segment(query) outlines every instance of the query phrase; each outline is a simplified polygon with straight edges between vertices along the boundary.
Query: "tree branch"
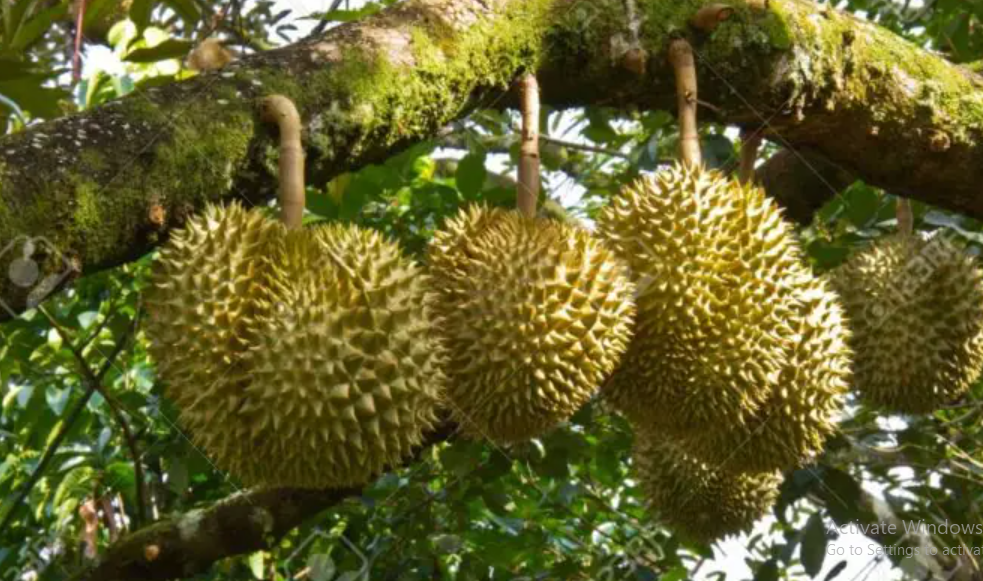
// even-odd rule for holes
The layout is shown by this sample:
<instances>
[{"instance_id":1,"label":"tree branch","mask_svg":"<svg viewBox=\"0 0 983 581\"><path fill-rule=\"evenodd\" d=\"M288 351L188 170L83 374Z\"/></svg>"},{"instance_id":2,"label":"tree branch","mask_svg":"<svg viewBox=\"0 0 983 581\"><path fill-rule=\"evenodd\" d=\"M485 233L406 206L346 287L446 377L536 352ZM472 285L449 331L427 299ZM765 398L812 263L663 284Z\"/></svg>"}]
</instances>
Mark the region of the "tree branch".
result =
<instances>
[{"instance_id":1,"label":"tree branch","mask_svg":"<svg viewBox=\"0 0 983 581\"><path fill-rule=\"evenodd\" d=\"M983 196L977 195L983 172L983 80L973 72L945 61L877 26L805 0L735 3L733 13L708 35L689 26L698 2L634 1L635 16L646 22L641 48L651 56L644 75L624 75L614 39L624 34L630 17L622 0L595 0L588 11L569 9L575 0L410 0L362 21L343 25L288 47L248 56L224 69L183 82L139 92L85 113L45 123L0 139L0 270L6 273L24 236L44 239L36 258L51 288L73 275L116 265L146 253L206 202L244 197L259 204L276 192L274 140L257 120L255 100L277 91L297 102L304 124L310 184L382 159L419 140L437 135L442 127L478 107L513 103L507 89L518 71L538 69L544 104L557 108L596 105L644 109L673 107L672 72L665 59L669 38L687 31L697 56L701 93L714 96L721 122L764 127L764 137L794 149L813 149L868 183L904 196L983 218ZM16 313L50 290L42 284L22 287L0 276L0 298Z\"/></svg>"},{"instance_id":2,"label":"tree branch","mask_svg":"<svg viewBox=\"0 0 983 581\"><path fill-rule=\"evenodd\" d=\"M765 162L756 172L756 180L785 210L787 217L801 224L808 224L817 210L856 181L856 177L850 172L811 150L792 151L787 149L778 152Z\"/></svg>"},{"instance_id":3,"label":"tree branch","mask_svg":"<svg viewBox=\"0 0 983 581\"><path fill-rule=\"evenodd\" d=\"M322 490L281 488L252 490L233 495L205 509L197 509L170 519L164 520L132 533L113 545L97 564L76 576L75 581L129 581L135 579L150 581L189 577L208 570L213 563L221 559L270 548L289 532L315 514L362 493L358 488ZM425 449L456 437L457 426L447 421L430 434L410 463L417 461Z\"/></svg>"},{"instance_id":4,"label":"tree branch","mask_svg":"<svg viewBox=\"0 0 983 581\"><path fill-rule=\"evenodd\" d=\"M138 324L140 309L138 305L137 313L129 330L118 341L113 352L108 358L98 373L93 370L84 355L82 347L75 345L72 335L43 307L38 309L72 352L81 376L88 389L97 391L107 403L111 414L123 433L134 467L134 476L136 483L135 495L137 507L136 525L140 526L148 517L144 477L139 450L136 440L122 411L122 407L111 392L103 386L103 379L118 355L129 341ZM107 320L113 315L109 314Z\"/></svg>"}]
</instances>

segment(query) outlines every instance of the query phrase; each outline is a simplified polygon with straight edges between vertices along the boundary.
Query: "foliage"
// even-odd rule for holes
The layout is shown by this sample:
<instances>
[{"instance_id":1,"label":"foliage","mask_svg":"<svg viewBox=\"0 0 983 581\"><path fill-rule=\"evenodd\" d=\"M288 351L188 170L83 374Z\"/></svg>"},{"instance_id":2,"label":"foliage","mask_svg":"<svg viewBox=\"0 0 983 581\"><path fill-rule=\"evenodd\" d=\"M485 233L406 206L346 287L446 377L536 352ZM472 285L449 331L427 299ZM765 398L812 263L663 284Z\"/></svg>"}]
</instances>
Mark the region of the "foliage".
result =
<instances>
[{"instance_id":1,"label":"foliage","mask_svg":"<svg viewBox=\"0 0 983 581\"><path fill-rule=\"evenodd\" d=\"M646 512L628 462L632 430L600 402L592 402L568 424L544 438L504 449L485 443L457 439L427 450L419 462L379 479L359 497L317 516L270 551L222 562L205 579L290 579L306 568L311 579L371 570L373 579L686 579L705 569L710 547L684 545ZM103 517L95 542L100 553L118 536L138 526L136 469L120 416L134 438L150 506L148 517L155 519L209 505L240 487L195 450L176 424L177 413L162 395L140 331L130 341L128 331L141 312L140 293L152 255L124 267L88 277L45 303L45 310L67 330L64 338L37 309L0 327L0 498L0 571L36 572L39 579L64 579L84 562L82 503L99 498ZM747 538L750 568L759 580L841 575L846 557L827 555L831 524L878 521L866 490L879 491L880 505L904 520L980 522L983 386L977 385L965 401L930 415L888 419L854 401L820 464L788 474L767 533ZM179 59L197 40L215 34L243 52L270 47L290 35L298 14L276 11L272 2L212 4L204 0L92 0L84 24L88 48L104 42L125 62L123 74L96 72L73 87L70 75L73 8L68 0L22 0L0 5L0 131L18 131L26 124L98 105L132 90L188 76ZM418 144L386 161L308 188L309 221L348 221L382 230L419 258L436 227L468 201L511 206L515 187L508 176L517 156L516 117L488 103L439 141ZM542 132L551 138L544 151L545 183L554 200L563 192L570 216L589 220L617 187L671 159L678 138L672 115L665 111L629 112L594 107L583 111L544 111ZM840 264L851 251L893 230L896 198L858 182L826 205L801 235L813 265L822 272ZM905 11L889 0L849 0L845 5L961 63L983 58L983 39L973 33L983 17L982 0L936 0L923 10ZM108 366L102 389L88 400L24 503L16 500L87 388L73 346L94 369ZM946 227L978 252L983 246L983 223L915 203L919 228ZM733 169L737 146L727 128L708 124L703 129L708 160L717 167ZM373 4L316 16L329 24L363 17L379 8ZM983 534L934 539L938 546L983 546ZM95 19L107 15L112 22L100 36ZM914 572L917 562L886 556Z\"/></svg>"}]
</instances>

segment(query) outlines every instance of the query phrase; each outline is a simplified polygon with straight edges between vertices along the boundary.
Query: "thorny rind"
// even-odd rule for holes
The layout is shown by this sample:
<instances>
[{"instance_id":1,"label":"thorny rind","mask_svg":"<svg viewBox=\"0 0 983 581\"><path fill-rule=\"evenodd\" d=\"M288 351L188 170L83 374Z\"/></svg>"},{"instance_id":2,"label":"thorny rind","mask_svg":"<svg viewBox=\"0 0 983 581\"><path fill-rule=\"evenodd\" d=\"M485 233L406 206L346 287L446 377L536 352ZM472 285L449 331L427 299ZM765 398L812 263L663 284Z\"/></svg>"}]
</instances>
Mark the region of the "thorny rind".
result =
<instances>
[{"instance_id":1,"label":"thorny rind","mask_svg":"<svg viewBox=\"0 0 983 581\"><path fill-rule=\"evenodd\" d=\"M183 83L147 90L84 113L0 139L0 243L27 233L45 238L65 256L44 258L46 272L61 268L66 257L89 272L129 260L153 248L165 231L207 202L239 197L258 203L274 196L277 159L275 141L256 119L256 100L278 91L296 102L303 115L311 184L381 159L438 131L443 125L479 106L489 106L519 72L539 68L545 102L556 106L594 104L642 108L671 107L672 83L665 50L671 37L688 36L696 49L704 97L719 108L719 120L756 126L764 116L794 144L807 144L831 157L847 160L867 180L887 186L897 174L914 190L931 182L933 192L914 192L925 199L972 211L974 196L961 188L966 167L982 167L983 95L978 77L875 26L805 0L770 0L767 5L733 0L734 14L708 34L692 29L687 20L711 0L416 0L397 5L379 15L289 47L262 53ZM897 145L894 157L863 158L852 145L877 139ZM634 43L646 50L649 64L641 75L628 73L621 64ZM0 298L21 309L27 292L0 276ZM148 207L160 206L169 224L154 224ZM845 140L843 126L867 132ZM0 257L0 272L7 272L11 252Z\"/></svg>"}]
</instances>

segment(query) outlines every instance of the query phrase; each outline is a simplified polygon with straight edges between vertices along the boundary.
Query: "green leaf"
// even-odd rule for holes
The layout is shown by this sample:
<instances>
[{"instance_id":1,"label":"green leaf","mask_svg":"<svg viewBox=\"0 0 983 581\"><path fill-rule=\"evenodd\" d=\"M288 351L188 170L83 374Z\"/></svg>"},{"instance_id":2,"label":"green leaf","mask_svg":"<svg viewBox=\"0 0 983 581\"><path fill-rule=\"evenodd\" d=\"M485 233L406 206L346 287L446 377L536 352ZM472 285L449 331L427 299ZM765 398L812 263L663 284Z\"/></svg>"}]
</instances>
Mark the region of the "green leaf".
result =
<instances>
[{"instance_id":1,"label":"green leaf","mask_svg":"<svg viewBox=\"0 0 983 581\"><path fill-rule=\"evenodd\" d=\"M117 8L118 0L87 0L84 16L83 25L83 29L86 34L90 33L92 28L99 25L106 19L111 17Z\"/></svg>"},{"instance_id":2,"label":"green leaf","mask_svg":"<svg viewBox=\"0 0 983 581\"><path fill-rule=\"evenodd\" d=\"M111 463L106 469L105 485L112 489L120 491L131 506L135 506L136 479L134 469L132 464L128 462L119 461Z\"/></svg>"},{"instance_id":3,"label":"green leaf","mask_svg":"<svg viewBox=\"0 0 983 581\"><path fill-rule=\"evenodd\" d=\"M200 18L200 13L194 0L164 0L163 3L169 6L184 20L186 24L191 25L197 24Z\"/></svg>"},{"instance_id":4,"label":"green leaf","mask_svg":"<svg viewBox=\"0 0 983 581\"><path fill-rule=\"evenodd\" d=\"M258 551L251 554L247 557L247 563L254 578L257 579L264 579L264 567L265 555L263 551Z\"/></svg>"},{"instance_id":5,"label":"green leaf","mask_svg":"<svg viewBox=\"0 0 983 581\"><path fill-rule=\"evenodd\" d=\"M469 474L479 465L482 455L482 450L480 444L464 440L459 440L449 445L440 452L440 461L444 468L459 477L463 477Z\"/></svg>"},{"instance_id":6,"label":"green leaf","mask_svg":"<svg viewBox=\"0 0 983 581\"><path fill-rule=\"evenodd\" d=\"M735 146L726 136L718 134L711 134L705 136L702 140L701 146L705 163L708 168L715 169L721 168L736 158Z\"/></svg>"},{"instance_id":7,"label":"green leaf","mask_svg":"<svg viewBox=\"0 0 983 581\"><path fill-rule=\"evenodd\" d=\"M4 95L16 103L23 109L30 112L33 116L41 118L54 118L62 115L62 110L59 104L61 100L67 100L71 98L71 94L64 89L41 86L38 77L26 77L13 80L0 82L0 94ZM0 109L7 109L1 105Z\"/></svg>"},{"instance_id":8,"label":"green leaf","mask_svg":"<svg viewBox=\"0 0 983 581\"><path fill-rule=\"evenodd\" d=\"M619 134L611 126L608 120L604 117L600 115L590 115L590 125L584 130L583 135L595 143L610 143L618 140Z\"/></svg>"},{"instance_id":9,"label":"green leaf","mask_svg":"<svg viewBox=\"0 0 983 581\"><path fill-rule=\"evenodd\" d=\"M859 228L867 227L876 216L881 204L881 197L878 191L862 182L857 182L844 193L846 200L846 216L853 224Z\"/></svg>"},{"instance_id":10,"label":"green leaf","mask_svg":"<svg viewBox=\"0 0 983 581\"><path fill-rule=\"evenodd\" d=\"M822 498L831 516L836 523L841 526L854 521L867 522L872 518L877 518L870 511L862 505L863 491L859 483L849 474L841 470L824 465L822 475L822 483L814 489L815 493Z\"/></svg>"},{"instance_id":11,"label":"green leaf","mask_svg":"<svg viewBox=\"0 0 983 581\"><path fill-rule=\"evenodd\" d=\"M485 167L485 156L482 154L469 154L459 162L455 177L458 190L469 200L476 200L481 192L487 176L487 171Z\"/></svg>"},{"instance_id":12,"label":"green leaf","mask_svg":"<svg viewBox=\"0 0 983 581\"><path fill-rule=\"evenodd\" d=\"M770 559L761 565L758 569L756 575L755 573L754 581L777 581L779 577L778 563L774 559Z\"/></svg>"},{"instance_id":13,"label":"green leaf","mask_svg":"<svg viewBox=\"0 0 983 581\"><path fill-rule=\"evenodd\" d=\"M152 63L164 60L178 58L182 58L190 52L194 46L192 42L188 41L173 39L169 39L153 47L136 49L127 54L122 60L135 63Z\"/></svg>"},{"instance_id":14,"label":"green leaf","mask_svg":"<svg viewBox=\"0 0 983 581\"><path fill-rule=\"evenodd\" d=\"M47 403L56 416L61 416L69 399L71 389L69 388L60 389L50 385L46 390L45 394Z\"/></svg>"},{"instance_id":15,"label":"green leaf","mask_svg":"<svg viewBox=\"0 0 983 581\"><path fill-rule=\"evenodd\" d=\"M311 193L306 198L306 206L307 210L319 216L330 219L335 218L339 215L340 207L331 196L325 194L315 193Z\"/></svg>"},{"instance_id":16,"label":"green leaf","mask_svg":"<svg viewBox=\"0 0 983 581\"><path fill-rule=\"evenodd\" d=\"M5 81L19 79L32 76L42 77L33 68L32 63L6 57L0 58L0 81Z\"/></svg>"},{"instance_id":17,"label":"green leaf","mask_svg":"<svg viewBox=\"0 0 983 581\"><path fill-rule=\"evenodd\" d=\"M154 7L154 0L134 0L129 12L129 19L136 24L138 31L142 31L149 25Z\"/></svg>"},{"instance_id":18,"label":"green leaf","mask_svg":"<svg viewBox=\"0 0 983 581\"><path fill-rule=\"evenodd\" d=\"M182 458L170 458L167 465L167 478L168 486L175 494L182 495L186 493L189 483L189 473L187 465Z\"/></svg>"},{"instance_id":19,"label":"green leaf","mask_svg":"<svg viewBox=\"0 0 983 581\"><path fill-rule=\"evenodd\" d=\"M821 571L826 553L827 539L826 532L821 514L817 512L810 516L804 530L800 553L800 559L807 574L814 578Z\"/></svg>"},{"instance_id":20,"label":"green leaf","mask_svg":"<svg viewBox=\"0 0 983 581\"><path fill-rule=\"evenodd\" d=\"M64 476L56 489L53 499L53 503L57 506L72 498L81 498L91 494L93 487L92 480L95 475L95 470L90 466L80 466L71 470Z\"/></svg>"},{"instance_id":21,"label":"green leaf","mask_svg":"<svg viewBox=\"0 0 983 581\"><path fill-rule=\"evenodd\" d=\"M326 579L327 580L334 579L337 568L332 558L328 554L320 553L315 553L308 556L307 565L309 569L309 578L316 580Z\"/></svg>"},{"instance_id":22,"label":"green leaf","mask_svg":"<svg viewBox=\"0 0 983 581\"><path fill-rule=\"evenodd\" d=\"M8 49L13 52L24 50L37 41L50 29L53 23L64 18L67 14L69 3L62 3L42 11L21 26L11 40Z\"/></svg>"},{"instance_id":23,"label":"green leaf","mask_svg":"<svg viewBox=\"0 0 983 581\"><path fill-rule=\"evenodd\" d=\"M823 581L831 581L837 577L846 569L847 565L847 560L842 560L834 566L825 577Z\"/></svg>"},{"instance_id":24,"label":"green leaf","mask_svg":"<svg viewBox=\"0 0 983 581\"><path fill-rule=\"evenodd\" d=\"M677 566L663 574L659 579L659 581L682 581L688 578L688 570L682 566Z\"/></svg>"}]
</instances>

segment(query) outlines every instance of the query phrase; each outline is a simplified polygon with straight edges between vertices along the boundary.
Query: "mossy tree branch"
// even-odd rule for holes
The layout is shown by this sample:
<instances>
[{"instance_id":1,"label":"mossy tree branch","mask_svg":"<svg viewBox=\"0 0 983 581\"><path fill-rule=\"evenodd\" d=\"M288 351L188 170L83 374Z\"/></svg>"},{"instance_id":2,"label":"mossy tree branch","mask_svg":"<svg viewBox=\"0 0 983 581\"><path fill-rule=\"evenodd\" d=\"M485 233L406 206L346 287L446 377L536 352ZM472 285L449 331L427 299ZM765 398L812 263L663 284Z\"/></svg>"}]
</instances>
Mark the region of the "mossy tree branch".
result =
<instances>
[{"instance_id":1,"label":"mossy tree branch","mask_svg":"<svg viewBox=\"0 0 983 581\"><path fill-rule=\"evenodd\" d=\"M361 22L349 24L284 48L251 56L223 69L180 83L146 90L84 113L47 123L0 140L0 251L0 272L6 273L25 236L46 238L36 255L48 280L54 281L116 265L142 255L205 203L240 197L259 204L275 195L276 149L272 134L258 119L256 101L276 91L296 101L304 123L309 179L314 183L382 159L412 143L436 135L445 124L479 107L509 103L508 88L519 71L538 70L544 103L557 107L599 104L628 108L672 108L674 90L666 53L670 38L686 36L696 49L701 93L716 106L719 121L764 128L765 137L793 148L811 148L858 177L898 194L983 218L983 197L976 192L983 179L983 80L974 73L947 62L881 28L806 0L732 1L733 12L707 33L688 22L709 0L637 0L630 13L622 0L409 0ZM17 313L48 288L38 285L17 286L5 276L0 277L0 298ZM622 65L627 50L645 50L649 67L628 75Z\"/></svg>"},{"instance_id":2,"label":"mossy tree branch","mask_svg":"<svg viewBox=\"0 0 983 581\"><path fill-rule=\"evenodd\" d=\"M360 491L343 489L325 491L294 489L262 489L237 494L222 500L207 509L199 509L153 524L124 537L109 549L95 566L85 570L75 581L127 581L137 579L148 581L187 578L206 571L218 560L270 548L277 541L308 518L350 497L357 496Z\"/></svg>"}]
</instances>

